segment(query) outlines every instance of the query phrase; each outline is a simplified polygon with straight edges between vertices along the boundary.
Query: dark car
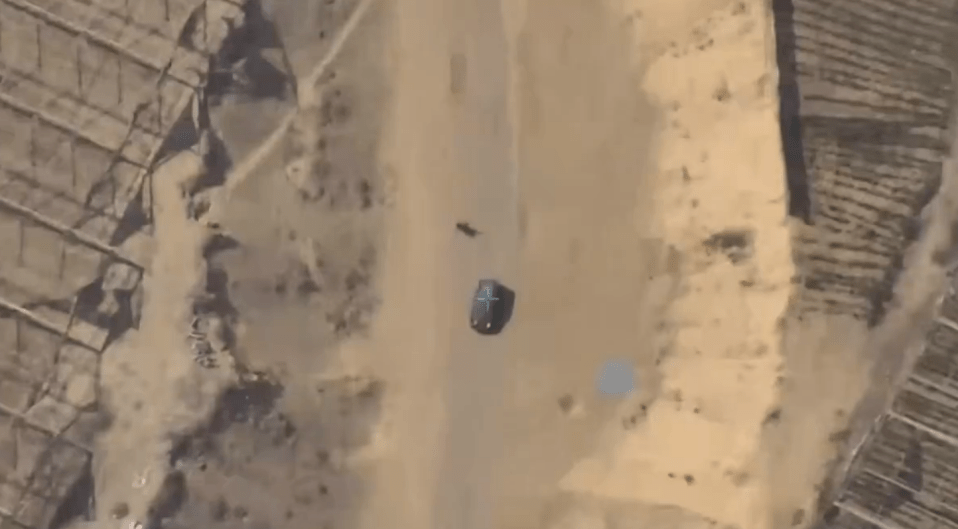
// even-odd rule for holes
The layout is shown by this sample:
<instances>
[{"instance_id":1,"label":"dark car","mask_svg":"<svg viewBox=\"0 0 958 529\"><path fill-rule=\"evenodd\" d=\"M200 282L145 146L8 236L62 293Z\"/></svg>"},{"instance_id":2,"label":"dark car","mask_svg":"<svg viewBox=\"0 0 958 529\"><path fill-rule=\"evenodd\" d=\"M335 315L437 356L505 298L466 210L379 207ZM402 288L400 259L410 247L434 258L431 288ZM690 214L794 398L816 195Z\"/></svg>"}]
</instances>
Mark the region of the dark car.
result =
<instances>
[{"instance_id":1,"label":"dark car","mask_svg":"<svg viewBox=\"0 0 958 529\"><path fill-rule=\"evenodd\" d=\"M470 326L480 334L499 334L510 318L514 300L514 295L512 291L494 279L481 279L478 284L473 296L470 321Z\"/></svg>"}]
</instances>

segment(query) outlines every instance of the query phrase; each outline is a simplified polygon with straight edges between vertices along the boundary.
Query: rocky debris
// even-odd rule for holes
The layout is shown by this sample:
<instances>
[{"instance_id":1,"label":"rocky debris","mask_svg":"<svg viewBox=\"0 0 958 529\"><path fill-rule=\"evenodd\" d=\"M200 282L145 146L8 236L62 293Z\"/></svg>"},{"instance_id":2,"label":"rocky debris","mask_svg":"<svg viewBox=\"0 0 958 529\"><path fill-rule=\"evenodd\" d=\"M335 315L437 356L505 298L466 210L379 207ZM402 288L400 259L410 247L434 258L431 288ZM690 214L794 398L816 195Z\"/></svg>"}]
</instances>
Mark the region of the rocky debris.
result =
<instances>
[{"instance_id":1,"label":"rocky debris","mask_svg":"<svg viewBox=\"0 0 958 529\"><path fill-rule=\"evenodd\" d=\"M229 299L226 271L210 260L218 253L238 246L239 242L223 232L219 224L206 224L206 230L201 246L206 272L202 280L195 287L192 302L192 316L187 337L194 360L203 367L211 368L223 365L225 360L229 359L234 339L232 330L236 317L236 312Z\"/></svg>"},{"instance_id":2,"label":"rocky debris","mask_svg":"<svg viewBox=\"0 0 958 529\"><path fill-rule=\"evenodd\" d=\"M360 460L362 450L369 442L383 390L383 382L368 376L340 376L318 381L315 388L319 403L314 409L319 421L300 430L278 406L286 393L273 376L265 373L242 372L240 383L223 394L210 423L178 440L170 456L171 466L185 475L190 492L188 502L165 527L178 528L198 527L281 526L283 522L309 513L311 523L325 526L325 514L347 507L358 484L348 466ZM283 497L274 496L272 479L286 480L290 495ZM282 477L263 479L275 475L277 467L290 469L281 471Z\"/></svg>"},{"instance_id":3,"label":"rocky debris","mask_svg":"<svg viewBox=\"0 0 958 529\"><path fill-rule=\"evenodd\" d=\"M194 318L189 336L191 351L195 362L202 367L207 368L213 368L217 366L212 347L206 339L205 334L199 331L198 319Z\"/></svg>"},{"instance_id":4,"label":"rocky debris","mask_svg":"<svg viewBox=\"0 0 958 529\"><path fill-rule=\"evenodd\" d=\"M335 334L341 338L349 337L356 333L365 332L371 324L371 320L379 303L377 295L372 287L372 275L375 268L376 252L370 247L362 251L355 265L347 271L341 282L342 286L341 297L326 314L326 320L331 326Z\"/></svg>"},{"instance_id":5,"label":"rocky debris","mask_svg":"<svg viewBox=\"0 0 958 529\"><path fill-rule=\"evenodd\" d=\"M319 83L319 106L302 109L293 123L289 137L284 145L287 163L284 169L286 180L303 201L334 211L349 211L374 209L386 204L386 194L374 167L365 163L366 156L361 155L357 158L357 149L365 148L350 140L348 131L357 114L356 97L353 87L334 78Z\"/></svg>"},{"instance_id":6,"label":"rocky debris","mask_svg":"<svg viewBox=\"0 0 958 529\"><path fill-rule=\"evenodd\" d=\"M283 388L267 374L255 372L242 372L238 383L223 392L209 421L192 432L178 439L170 453L170 466L175 469L197 468L205 470L209 462L224 462L244 459L235 446L223 446L223 438L230 438L230 433L238 428L242 433L241 438L245 439L249 436L266 440L268 445L283 445L295 439L296 428L285 415L276 410L276 404L284 392Z\"/></svg>"},{"instance_id":7,"label":"rocky debris","mask_svg":"<svg viewBox=\"0 0 958 529\"><path fill-rule=\"evenodd\" d=\"M325 196L326 190L324 186L324 182L329 172L329 166L318 154L303 156L288 163L284 170L285 177L290 184L297 192L303 200L313 202L321 199Z\"/></svg>"},{"instance_id":8,"label":"rocky debris","mask_svg":"<svg viewBox=\"0 0 958 529\"><path fill-rule=\"evenodd\" d=\"M218 316L206 314L201 316L194 316L190 326L190 332L188 336L194 361L202 367L209 368L220 366L224 357L228 358L232 339L230 330L224 320Z\"/></svg>"},{"instance_id":9,"label":"rocky debris","mask_svg":"<svg viewBox=\"0 0 958 529\"><path fill-rule=\"evenodd\" d=\"M329 330L340 339L364 332L368 329L380 301L376 290L372 287L377 255L373 246L363 248L352 255L342 253L332 255L332 250L309 236L295 239L295 248L289 257L286 267L276 276L272 289L279 297L312 303L322 315Z\"/></svg>"},{"instance_id":10,"label":"rocky debris","mask_svg":"<svg viewBox=\"0 0 958 529\"><path fill-rule=\"evenodd\" d=\"M187 205L187 216L192 220L199 220L211 210L212 202L208 195L199 193L190 198Z\"/></svg>"},{"instance_id":11,"label":"rocky debris","mask_svg":"<svg viewBox=\"0 0 958 529\"><path fill-rule=\"evenodd\" d=\"M259 372L247 372L242 375L240 383L233 387L226 390L222 395L213 422L214 429L221 430L231 424L240 423L259 423L274 413L276 404L284 392L283 387L268 374Z\"/></svg>"},{"instance_id":12,"label":"rocky debris","mask_svg":"<svg viewBox=\"0 0 958 529\"><path fill-rule=\"evenodd\" d=\"M745 229L730 229L715 233L702 243L710 253L720 253L725 255L732 264L739 264L748 259L753 254L754 238L754 231Z\"/></svg>"}]
</instances>

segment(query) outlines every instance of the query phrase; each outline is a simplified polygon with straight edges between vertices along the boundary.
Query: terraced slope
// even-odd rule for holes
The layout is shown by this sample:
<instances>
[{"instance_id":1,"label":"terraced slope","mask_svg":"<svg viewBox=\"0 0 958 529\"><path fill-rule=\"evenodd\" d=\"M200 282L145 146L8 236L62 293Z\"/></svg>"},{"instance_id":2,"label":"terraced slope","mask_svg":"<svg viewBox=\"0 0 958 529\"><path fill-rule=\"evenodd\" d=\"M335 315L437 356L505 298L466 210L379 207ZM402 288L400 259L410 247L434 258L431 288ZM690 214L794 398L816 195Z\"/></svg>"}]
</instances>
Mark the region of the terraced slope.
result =
<instances>
[{"instance_id":1,"label":"terraced slope","mask_svg":"<svg viewBox=\"0 0 958 529\"><path fill-rule=\"evenodd\" d=\"M958 42L958 0L774 0L781 77L782 127L791 196L791 213L805 220L794 246L802 281L793 308L797 314L820 313L850 315L874 325L882 319L906 250L918 233L920 213L938 191L942 177L942 161L948 152L955 90L953 50ZM849 472L818 527L832 529L913 529L958 527L958 380L958 294L953 290L942 299L936 320L913 372L853 459Z\"/></svg>"},{"instance_id":2,"label":"terraced slope","mask_svg":"<svg viewBox=\"0 0 958 529\"><path fill-rule=\"evenodd\" d=\"M864 525L905 529L934 528L958 528L958 378L958 324L953 320L958 302L958 290L953 286L940 303L937 318L927 335L926 342L913 371L854 459L849 473L832 508L827 512L823 527L834 528L858 528Z\"/></svg>"},{"instance_id":3,"label":"terraced slope","mask_svg":"<svg viewBox=\"0 0 958 529\"><path fill-rule=\"evenodd\" d=\"M164 139L204 79L208 51L218 49L228 25L223 18L237 14L238 6L227 0L0 0L0 248L0 418L0 527L45 528L56 522L60 505L88 466L90 439L95 425L96 385L99 356L109 337L112 319L138 283L142 267L114 247L122 237L116 237Z\"/></svg>"},{"instance_id":4,"label":"terraced slope","mask_svg":"<svg viewBox=\"0 0 958 529\"><path fill-rule=\"evenodd\" d=\"M907 245L917 236L917 217L938 190L955 85L947 53L955 34L958 3L952 0L775 0L781 79L783 131L788 169L792 214L807 220L794 247L803 283L794 307L799 314L814 312L851 315L874 324L881 320Z\"/></svg>"}]
</instances>

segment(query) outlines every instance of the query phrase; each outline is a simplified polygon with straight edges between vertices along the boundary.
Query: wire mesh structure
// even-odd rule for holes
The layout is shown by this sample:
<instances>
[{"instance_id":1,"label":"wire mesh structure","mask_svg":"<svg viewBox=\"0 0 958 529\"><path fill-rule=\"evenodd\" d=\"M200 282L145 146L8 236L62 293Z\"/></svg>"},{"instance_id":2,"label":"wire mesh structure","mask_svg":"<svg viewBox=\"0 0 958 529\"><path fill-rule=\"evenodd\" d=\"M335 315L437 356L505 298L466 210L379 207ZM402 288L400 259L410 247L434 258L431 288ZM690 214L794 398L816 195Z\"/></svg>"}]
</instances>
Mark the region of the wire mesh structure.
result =
<instances>
[{"instance_id":1,"label":"wire mesh structure","mask_svg":"<svg viewBox=\"0 0 958 529\"><path fill-rule=\"evenodd\" d=\"M111 321L83 298L90 285L111 293L132 291L142 278L142 267L111 244L131 204L140 191L166 135L187 108L205 76L208 55L219 48L225 19L239 14L239 5L229 0L0 0L0 244L5 250L0 253L0 527L48 528L58 508L90 462L88 411L95 406L99 356L110 339ZM197 38L193 27L189 46L180 46L185 27L198 22L203 35Z\"/></svg>"},{"instance_id":2,"label":"wire mesh structure","mask_svg":"<svg viewBox=\"0 0 958 529\"><path fill-rule=\"evenodd\" d=\"M958 320L958 291L954 279L938 303L936 319L926 336L924 346L905 382L897 391L890 407L880 419L879 424L857 453L835 502L832 516L822 524L829 529L871 527L886 529L958 529Z\"/></svg>"},{"instance_id":3,"label":"wire mesh structure","mask_svg":"<svg viewBox=\"0 0 958 529\"><path fill-rule=\"evenodd\" d=\"M0 165L38 184L27 197L29 207L45 207L67 225L103 239L116 228L164 132L182 110L184 99L194 92L199 77L193 72L204 66L200 53L186 52L182 60L163 59L173 53L174 41L141 31L134 31L106 12L95 12L90 4L81 12L69 12L76 2L52 2L52 12L22 0L4 0L0 5L0 76L0 110L5 140L0 151ZM90 31L59 15L71 14L108 29L109 37Z\"/></svg>"}]
</instances>

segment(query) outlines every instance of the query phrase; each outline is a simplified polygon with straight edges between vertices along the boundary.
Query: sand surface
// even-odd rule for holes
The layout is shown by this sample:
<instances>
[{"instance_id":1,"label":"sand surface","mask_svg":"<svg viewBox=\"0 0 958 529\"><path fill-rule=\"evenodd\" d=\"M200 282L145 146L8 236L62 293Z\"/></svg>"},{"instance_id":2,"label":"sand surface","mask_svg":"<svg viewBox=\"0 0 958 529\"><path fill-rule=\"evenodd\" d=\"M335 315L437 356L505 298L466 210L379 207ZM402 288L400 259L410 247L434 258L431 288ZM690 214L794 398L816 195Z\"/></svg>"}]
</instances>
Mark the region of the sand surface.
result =
<instances>
[{"instance_id":1,"label":"sand surface","mask_svg":"<svg viewBox=\"0 0 958 529\"><path fill-rule=\"evenodd\" d=\"M393 135L382 156L398 180L398 198L387 248L384 303L379 337L403 366L392 371L398 389L390 417L395 460L376 484L383 517L405 514L403 526L536 527L553 518L559 490L640 505L673 507L714 524L759 527L767 520L759 444L763 422L778 400L776 385L782 361L778 321L785 310L792 273L784 211L785 193L775 112L773 42L762 3L693 2L610 5L571 1L512 4L506 9L464 2L456 7L411 0L398 10ZM477 337L455 317L478 276L497 276L518 292L515 322L497 339ZM626 358L636 367L640 390L624 401L600 397L594 379L604 360ZM748 233L742 258L703 243L722 231ZM449 227L464 218L485 233L474 241L459 238ZM558 404L565 394L575 399L577 413L567 417ZM454 56L467 67L450 72Z\"/></svg>"},{"instance_id":2,"label":"sand surface","mask_svg":"<svg viewBox=\"0 0 958 529\"><path fill-rule=\"evenodd\" d=\"M102 475L175 472L191 492L169 523L176 527L378 527L429 529L780 527L781 517L809 508L835 448L828 439L863 392L866 370L853 353L830 361L828 348L855 326L842 324L830 331L784 323L793 274L777 116L776 81L770 14L759 0L530 0L499 2L472 0L333 1L296 11L302 0L263 2L287 50L269 63L297 77L288 97L262 102L229 97L212 112L212 123L232 164L223 182L194 194L210 208L200 221L186 220L181 175L153 186L162 213L156 219L152 280L135 357L119 357L107 372L120 424L110 443L131 448L106 457ZM195 366L185 336L198 283L226 307L213 319L231 330L217 349L229 360L212 369ZM513 319L499 336L479 336L469 328L465 315L477 279L493 276L518 293ZM627 396L605 397L595 387L603 363L615 359L633 364L638 388ZM103 490L104 508L124 501L143 518L158 482L132 488L122 479ZM223 383L245 379L235 405L222 400L209 429L201 427ZM224 249L206 251L211 222L232 242ZM155 422L136 424L139 402L152 393ZM827 391L812 390L822 366L839 368ZM481 231L471 239L454 230L462 220ZM327 21L317 36L310 17ZM791 484L783 471L802 473Z\"/></svg>"}]
</instances>

